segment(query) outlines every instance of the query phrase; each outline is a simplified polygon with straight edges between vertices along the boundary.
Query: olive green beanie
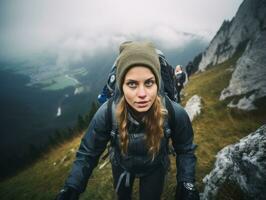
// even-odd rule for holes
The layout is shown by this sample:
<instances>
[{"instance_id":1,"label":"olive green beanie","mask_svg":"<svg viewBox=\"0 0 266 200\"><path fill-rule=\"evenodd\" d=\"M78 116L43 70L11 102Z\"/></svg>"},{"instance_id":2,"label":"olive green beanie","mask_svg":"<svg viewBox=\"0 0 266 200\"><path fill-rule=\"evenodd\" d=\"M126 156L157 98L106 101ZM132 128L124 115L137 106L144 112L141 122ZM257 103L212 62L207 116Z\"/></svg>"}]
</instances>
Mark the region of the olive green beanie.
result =
<instances>
[{"instance_id":1,"label":"olive green beanie","mask_svg":"<svg viewBox=\"0 0 266 200\"><path fill-rule=\"evenodd\" d=\"M120 53L117 60L117 72L116 70L117 83L120 90L122 93L122 84L123 86L124 77L129 69L134 66L138 65L139 66L145 66L149 68L153 73L155 75L156 81L159 89L160 87L160 78L161 80L160 71L160 64L158 55L156 52L155 48L151 42L135 42L131 41L129 42L125 42L120 45Z\"/></svg>"}]
</instances>

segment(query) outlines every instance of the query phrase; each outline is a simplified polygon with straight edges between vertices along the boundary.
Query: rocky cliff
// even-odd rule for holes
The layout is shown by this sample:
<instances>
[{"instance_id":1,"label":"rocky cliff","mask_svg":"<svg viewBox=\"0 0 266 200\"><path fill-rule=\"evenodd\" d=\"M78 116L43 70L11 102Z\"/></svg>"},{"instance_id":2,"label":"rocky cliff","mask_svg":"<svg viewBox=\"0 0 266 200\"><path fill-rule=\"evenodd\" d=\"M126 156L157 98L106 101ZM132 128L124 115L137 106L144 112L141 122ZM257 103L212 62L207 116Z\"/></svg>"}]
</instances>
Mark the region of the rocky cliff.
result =
<instances>
[{"instance_id":1,"label":"rocky cliff","mask_svg":"<svg viewBox=\"0 0 266 200\"><path fill-rule=\"evenodd\" d=\"M232 107L237 107L246 110L251 110L256 108L252 103L257 99L261 98L266 96L266 20L266 0L244 0L237 12L234 18L230 21L225 21L203 54L202 59L199 65L199 71L205 71L207 67L223 62L232 57L237 52L241 50L244 52L234 67L234 71L228 87L223 90L220 97L220 101L229 97L236 96L240 96L243 98L238 100L238 102L228 104Z\"/></svg>"}]
</instances>

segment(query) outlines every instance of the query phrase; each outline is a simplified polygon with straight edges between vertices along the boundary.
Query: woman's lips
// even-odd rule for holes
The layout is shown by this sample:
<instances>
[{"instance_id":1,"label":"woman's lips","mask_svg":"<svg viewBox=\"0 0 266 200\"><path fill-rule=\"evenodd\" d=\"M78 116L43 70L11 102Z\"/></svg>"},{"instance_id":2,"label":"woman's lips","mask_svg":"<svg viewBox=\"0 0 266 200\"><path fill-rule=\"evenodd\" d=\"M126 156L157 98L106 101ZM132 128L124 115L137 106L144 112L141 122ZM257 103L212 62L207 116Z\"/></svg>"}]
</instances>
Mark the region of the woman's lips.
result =
<instances>
[{"instance_id":1,"label":"woman's lips","mask_svg":"<svg viewBox=\"0 0 266 200\"><path fill-rule=\"evenodd\" d=\"M141 102L136 102L137 106L140 107L146 107L147 106L149 101L139 101Z\"/></svg>"}]
</instances>

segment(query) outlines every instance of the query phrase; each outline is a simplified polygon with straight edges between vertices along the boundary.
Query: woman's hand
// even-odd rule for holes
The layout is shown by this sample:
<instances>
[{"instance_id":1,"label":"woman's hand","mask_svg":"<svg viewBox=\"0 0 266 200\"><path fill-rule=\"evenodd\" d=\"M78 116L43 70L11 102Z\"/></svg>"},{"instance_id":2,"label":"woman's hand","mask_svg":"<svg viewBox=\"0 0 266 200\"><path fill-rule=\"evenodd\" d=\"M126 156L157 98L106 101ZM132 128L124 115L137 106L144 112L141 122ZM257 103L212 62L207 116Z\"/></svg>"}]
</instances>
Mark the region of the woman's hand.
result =
<instances>
[{"instance_id":1,"label":"woman's hand","mask_svg":"<svg viewBox=\"0 0 266 200\"><path fill-rule=\"evenodd\" d=\"M199 200L199 194L194 184L193 183L181 182L180 182L176 188L176 192L175 197L176 200Z\"/></svg>"},{"instance_id":2,"label":"woman's hand","mask_svg":"<svg viewBox=\"0 0 266 200\"><path fill-rule=\"evenodd\" d=\"M79 194L77 190L71 187L67 187L63 189L62 189L58 195L56 196L55 200L78 200L79 198Z\"/></svg>"}]
</instances>

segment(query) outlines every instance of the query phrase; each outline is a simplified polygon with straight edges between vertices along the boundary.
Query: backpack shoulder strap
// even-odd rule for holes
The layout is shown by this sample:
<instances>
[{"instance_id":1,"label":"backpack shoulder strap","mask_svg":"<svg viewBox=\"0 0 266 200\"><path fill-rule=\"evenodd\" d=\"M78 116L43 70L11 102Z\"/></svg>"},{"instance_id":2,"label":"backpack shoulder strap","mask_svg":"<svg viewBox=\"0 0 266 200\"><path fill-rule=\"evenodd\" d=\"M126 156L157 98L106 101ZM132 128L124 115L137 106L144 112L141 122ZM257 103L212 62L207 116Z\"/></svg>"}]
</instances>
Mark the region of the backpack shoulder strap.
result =
<instances>
[{"instance_id":1,"label":"backpack shoulder strap","mask_svg":"<svg viewBox=\"0 0 266 200\"><path fill-rule=\"evenodd\" d=\"M168 112L168 121L171 131L174 131L175 127L175 120L176 122L175 112L171 101L169 97L166 94L165 99L165 105Z\"/></svg>"},{"instance_id":2,"label":"backpack shoulder strap","mask_svg":"<svg viewBox=\"0 0 266 200\"><path fill-rule=\"evenodd\" d=\"M166 95L164 99L165 105L166 108L168 112L167 121L165 122L165 126L164 135L167 141L167 150L168 154L170 154L174 156L176 155L175 151L172 145L169 145L169 140L171 137L173 133L174 135L175 129L175 120L176 122L175 112L172 104L172 100Z\"/></svg>"},{"instance_id":3,"label":"backpack shoulder strap","mask_svg":"<svg viewBox=\"0 0 266 200\"><path fill-rule=\"evenodd\" d=\"M111 146L114 146L115 138L116 140L117 130L117 122L115 118L114 105L114 97L112 97L108 100L107 105L107 113L106 120L107 120L111 123L107 123L109 124L108 130L111 136Z\"/></svg>"},{"instance_id":4,"label":"backpack shoulder strap","mask_svg":"<svg viewBox=\"0 0 266 200\"><path fill-rule=\"evenodd\" d=\"M112 130L112 111L113 98L110 98L107 102L107 107L106 120L109 122L111 122L111 123L108 123L108 131L111 132Z\"/></svg>"}]
</instances>

